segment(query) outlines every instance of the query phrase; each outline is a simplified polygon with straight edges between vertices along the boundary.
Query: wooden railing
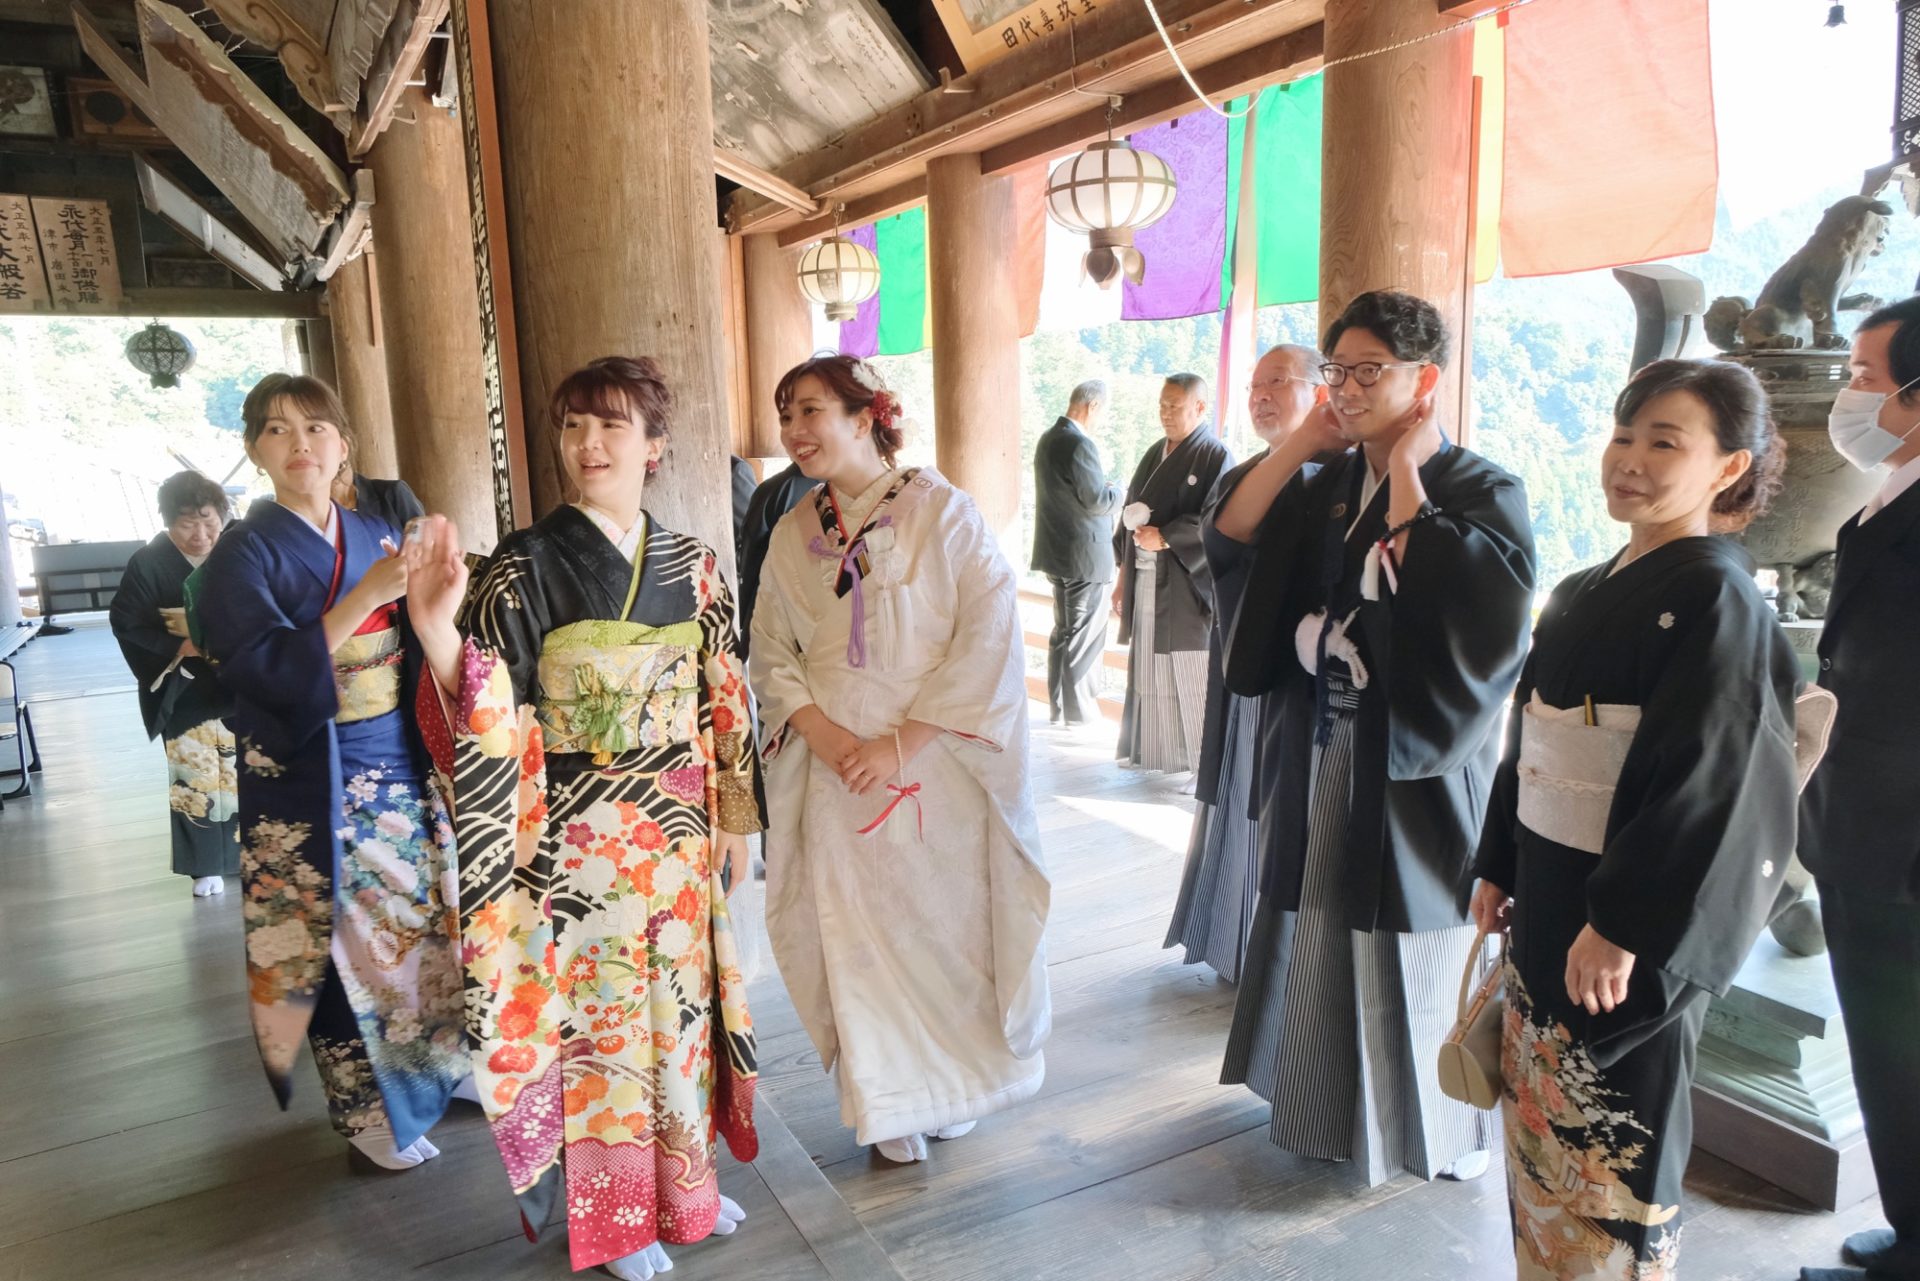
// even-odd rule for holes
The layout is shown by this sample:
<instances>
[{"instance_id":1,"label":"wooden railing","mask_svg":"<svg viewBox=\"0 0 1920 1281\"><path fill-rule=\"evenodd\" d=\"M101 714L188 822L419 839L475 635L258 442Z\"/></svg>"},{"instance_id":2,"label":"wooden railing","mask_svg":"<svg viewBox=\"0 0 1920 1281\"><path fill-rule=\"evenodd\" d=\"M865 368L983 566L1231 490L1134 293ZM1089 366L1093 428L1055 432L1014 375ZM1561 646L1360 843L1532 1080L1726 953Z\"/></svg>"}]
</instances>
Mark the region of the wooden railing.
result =
<instances>
[{"instance_id":1,"label":"wooden railing","mask_svg":"<svg viewBox=\"0 0 1920 1281\"><path fill-rule=\"evenodd\" d=\"M1109 643L1102 652L1101 663L1103 667L1125 673L1129 665L1127 649ZM1026 648L1044 655L1049 645L1048 633L1023 628L1023 641ZM1028 675L1027 684L1030 698L1044 705L1048 700L1045 675ZM1098 700L1099 710L1104 718L1117 723L1123 714L1122 702L1102 696ZM1018 593L1021 602L1045 606L1050 612L1053 600L1049 594L1028 588L1021 588Z\"/></svg>"}]
</instances>

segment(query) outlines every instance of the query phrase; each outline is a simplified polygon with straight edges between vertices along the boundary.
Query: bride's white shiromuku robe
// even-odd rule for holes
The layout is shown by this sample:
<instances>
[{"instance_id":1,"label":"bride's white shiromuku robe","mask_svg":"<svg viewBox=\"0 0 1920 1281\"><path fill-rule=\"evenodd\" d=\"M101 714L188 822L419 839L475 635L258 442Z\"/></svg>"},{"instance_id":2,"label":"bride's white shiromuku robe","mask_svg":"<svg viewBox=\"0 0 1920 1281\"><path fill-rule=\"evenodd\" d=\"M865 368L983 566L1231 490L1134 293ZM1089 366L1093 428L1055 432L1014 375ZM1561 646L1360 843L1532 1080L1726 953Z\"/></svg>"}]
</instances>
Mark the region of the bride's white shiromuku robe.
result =
<instances>
[{"instance_id":1,"label":"bride's white shiromuku robe","mask_svg":"<svg viewBox=\"0 0 1920 1281\"><path fill-rule=\"evenodd\" d=\"M770 825L767 918L776 959L800 1017L839 1087L843 1120L864 1144L945 1128L1012 1106L1040 1089L1051 1016L1042 937L1050 899L1028 779L1027 695L1014 575L974 503L931 469L889 471L864 494L850 497L821 488L786 515L773 533L753 620L750 671L760 708ZM788 722L810 704L861 739L885 738L910 719L942 731L887 787L856 797Z\"/></svg>"}]
</instances>

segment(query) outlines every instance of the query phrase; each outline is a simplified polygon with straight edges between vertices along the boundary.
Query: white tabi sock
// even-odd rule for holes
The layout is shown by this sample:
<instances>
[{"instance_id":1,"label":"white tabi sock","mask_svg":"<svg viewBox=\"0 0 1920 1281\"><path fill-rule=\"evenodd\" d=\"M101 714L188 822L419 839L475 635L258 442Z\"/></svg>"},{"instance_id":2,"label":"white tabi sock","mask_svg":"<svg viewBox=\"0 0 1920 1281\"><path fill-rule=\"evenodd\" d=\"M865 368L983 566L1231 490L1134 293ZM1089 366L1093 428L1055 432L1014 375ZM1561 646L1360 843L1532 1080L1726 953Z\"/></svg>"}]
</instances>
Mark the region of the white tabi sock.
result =
<instances>
[{"instance_id":1,"label":"white tabi sock","mask_svg":"<svg viewBox=\"0 0 1920 1281\"><path fill-rule=\"evenodd\" d=\"M746 1217L744 1209L723 1194L720 1198L719 1213L712 1230L713 1235L724 1236L733 1234Z\"/></svg>"},{"instance_id":2,"label":"white tabi sock","mask_svg":"<svg viewBox=\"0 0 1920 1281\"><path fill-rule=\"evenodd\" d=\"M671 1270L673 1265L663 1246L657 1242L642 1250L604 1264L606 1271L621 1281L649 1281L657 1275Z\"/></svg>"},{"instance_id":3,"label":"white tabi sock","mask_svg":"<svg viewBox=\"0 0 1920 1281\"><path fill-rule=\"evenodd\" d=\"M1491 1152L1485 1148L1465 1155L1437 1173L1439 1178L1454 1181L1468 1181L1476 1179L1487 1173L1491 1163Z\"/></svg>"},{"instance_id":4,"label":"white tabi sock","mask_svg":"<svg viewBox=\"0 0 1920 1281\"><path fill-rule=\"evenodd\" d=\"M428 1158L428 1154L420 1151L421 1141L404 1150L396 1149L394 1134L391 1129L382 1127L364 1131L351 1137L348 1142L366 1158L382 1169L397 1171L408 1169L421 1164ZM431 1155L439 1154L435 1148Z\"/></svg>"},{"instance_id":5,"label":"white tabi sock","mask_svg":"<svg viewBox=\"0 0 1920 1281\"><path fill-rule=\"evenodd\" d=\"M929 1154L925 1134L914 1134L877 1142L873 1147L885 1158L896 1163L909 1163L925 1160Z\"/></svg>"},{"instance_id":6,"label":"white tabi sock","mask_svg":"<svg viewBox=\"0 0 1920 1281\"><path fill-rule=\"evenodd\" d=\"M950 1140L964 1137L976 1127L977 1121L968 1121L939 1129L933 1132L933 1137L942 1140Z\"/></svg>"},{"instance_id":7,"label":"white tabi sock","mask_svg":"<svg viewBox=\"0 0 1920 1281\"><path fill-rule=\"evenodd\" d=\"M224 885L221 877L200 877L193 880L192 893L194 897L202 898L224 893Z\"/></svg>"},{"instance_id":8,"label":"white tabi sock","mask_svg":"<svg viewBox=\"0 0 1920 1281\"><path fill-rule=\"evenodd\" d=\"M418 1154L422 1160L428 1160L438 1157L441 1153L439 1149L429 1141L427 1137L423 1136L406 1150Z\"/></svg>"}]
</instances>

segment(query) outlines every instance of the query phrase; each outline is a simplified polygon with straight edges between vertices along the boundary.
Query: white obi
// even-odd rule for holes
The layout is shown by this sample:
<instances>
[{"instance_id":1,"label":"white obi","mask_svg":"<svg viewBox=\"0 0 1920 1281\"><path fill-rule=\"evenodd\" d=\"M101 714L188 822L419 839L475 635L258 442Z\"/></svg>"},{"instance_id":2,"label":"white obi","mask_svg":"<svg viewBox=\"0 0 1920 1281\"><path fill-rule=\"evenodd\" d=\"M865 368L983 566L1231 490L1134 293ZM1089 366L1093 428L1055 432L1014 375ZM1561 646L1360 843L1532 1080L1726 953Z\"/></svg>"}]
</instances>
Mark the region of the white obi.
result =
<instances>
[{"instance_id":1,"label":"white obi","mask_svg":"<svg viewBox=\"0 0 1920 1281\"><path fill-rule=\"evenodd\" d=\"M1603 851L1613 800L1624 763L1643 713L1636 705L1594 704L1595 725L1587 725L1584 706L1561 709L1545 704L1537 692L1523 710L1518 775L1518 821L1547 840L1597 855Z\"/></svg>"}]
</instances>

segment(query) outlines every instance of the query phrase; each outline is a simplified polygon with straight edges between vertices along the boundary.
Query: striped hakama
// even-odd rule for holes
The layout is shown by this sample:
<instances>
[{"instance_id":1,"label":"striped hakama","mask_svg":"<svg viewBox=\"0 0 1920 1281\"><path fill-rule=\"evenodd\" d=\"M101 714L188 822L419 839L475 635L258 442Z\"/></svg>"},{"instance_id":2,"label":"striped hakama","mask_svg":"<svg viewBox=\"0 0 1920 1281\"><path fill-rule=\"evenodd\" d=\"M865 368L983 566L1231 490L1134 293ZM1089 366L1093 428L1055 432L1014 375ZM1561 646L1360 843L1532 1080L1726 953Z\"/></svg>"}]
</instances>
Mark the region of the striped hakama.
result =
<instances>
[{"instance_id":1,"label":"striped hakama","mask_svg":"<svg viewBox=\"0 0 1920 1281\"><path fill-rule=\"evenodd\" d=\"M1117 757L1122 763L1152 770L1179 772L1193 770L1199 762L1208 674L1208 653L1204 649L1157 654L1154 649L1156 553L1138 552L1134 567L1134 613L1129 660L1129 679Z\"/></svg>"},{"instance_id":2,"label":"striped hakama","mask_svg":"<svg viewBox=\"0 0 1920 1281\"><path fill-rule=\"evenodd\" d=\"M1206 963L1227 981L1238 983L1257 894L1256 825L1249 815L1254 749L1255 703L1228 695L1216 805L1197 805L1187 860L1165 947L1184 946L1186 964Z\"/></svg>"},{"instance_id":3,"label":"striped hakama","mask_svg":"<svg viewBox=\"0 0 1920 1281\"><path fill-rule=\"evenodd\" d=\"M1493 1116L1442 1095L1435 1070L1436 1051L1453 1024L1460 971L1475 935L1471 925L1420 933L1356 932L1342 922L1338 881L1351 806L1355 693L1341 682L1331 691L1335 710L1329 743L1314 748L1308 845L1298 912L1278 908L1272 895L1259 896L1222 1074L1223 1084L1244 1083L1273 1104L1270 1138L1276 1145L1303 1156L1358 1162L1370 1187L1404 1171L1430 1179L1465 1154L1492 1147Z\"/></svg>"}]
</instances>

